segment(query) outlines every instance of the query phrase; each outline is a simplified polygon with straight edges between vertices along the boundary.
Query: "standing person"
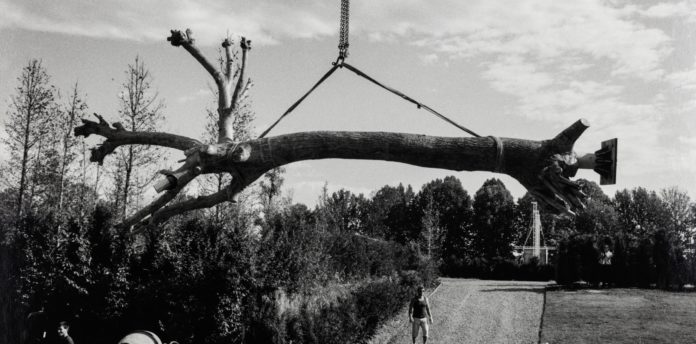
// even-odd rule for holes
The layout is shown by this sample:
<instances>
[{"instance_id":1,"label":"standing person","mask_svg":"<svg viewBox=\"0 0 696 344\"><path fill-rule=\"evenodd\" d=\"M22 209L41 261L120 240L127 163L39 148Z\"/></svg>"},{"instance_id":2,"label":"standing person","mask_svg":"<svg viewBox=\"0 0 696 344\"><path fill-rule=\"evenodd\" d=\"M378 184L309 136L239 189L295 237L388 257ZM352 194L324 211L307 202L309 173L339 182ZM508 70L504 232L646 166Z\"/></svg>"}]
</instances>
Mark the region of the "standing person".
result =
<instances>
[{"instance_id":1,"label":"standing person","mask_svg":"<svg viewBox=\"0 0 696 344\"><path fill-rule=\"evenodd\" d=\"M59 323L58 330L58 336L59 334L58 343L61 344L74 344L74 343L73 339L69 336L68 332L70 327L67 321L62 321Z\"/></svg>"},{"instance_id":2,"label":"standing person","mask_svg":"<svg viewBox=\"0 0 696 344\"><path fill-rule=\"evenodd\" d=\"M613 254L610 250L608 244L604 244L602 252L601 251L599 260L600 270L600 287L604 286L608 287L610 285L611 275L611 269Z\"/></svg>"},{"instance_id":3,"label":"standing person","mask_svg":"<svg viewBox=\"0 0 696 344\"><path fill-rule=\"evenodd\" d=\"M419 331L422 328L423 343L425 344L427 341L429 333L429 323L432 324L432 317L427 298L423 293L424 291L424 286L419 286L415 295L410 302L408 314L409 314L409 320L412 325L412 342L415 344ZM426 316L427 314L427 321L426 322Z\"/></svg>"}]
</instances>

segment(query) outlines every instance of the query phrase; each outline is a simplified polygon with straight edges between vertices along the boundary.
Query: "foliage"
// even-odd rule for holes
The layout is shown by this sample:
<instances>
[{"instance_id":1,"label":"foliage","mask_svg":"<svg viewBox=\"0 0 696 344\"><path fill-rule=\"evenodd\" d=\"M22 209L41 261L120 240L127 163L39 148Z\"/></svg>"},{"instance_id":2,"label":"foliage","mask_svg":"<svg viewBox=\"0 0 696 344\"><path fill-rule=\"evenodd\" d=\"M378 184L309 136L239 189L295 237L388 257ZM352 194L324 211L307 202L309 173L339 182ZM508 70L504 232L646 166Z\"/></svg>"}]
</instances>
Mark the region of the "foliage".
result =
<instances>
[{"instance_id":1,"label":"foliage","mask_svg":"<svg viewBox=\"0 0 696 344\"><path fill-rule=\"evenodd\" d=\"M416 219L422 219L427 212L438 215L434 219L441 231L442 238L437 240L443 245L438 250L443 261L443 271L449 271L459 260L468 258L471 251L471 244L473 237L471 222L472 212L472 200L457 178L453 176L449 176L443 179L437 179L424 185L421 191L417 194L409 208L409 212L415 219L408 222L418 225L422 223ZM417 234L420 230L420 226L415 229Z\"/></svg>"},{"instance_id":2,"label":"foliage","mask_svg":"<svg viewBox=\"0 0 696 344\"><path fill-rule=\"evenodd\" d=\"M622 190L617 192L613 201L603 197L600 202L590 199L587 209L580 213L576 220L577 233L561 240L558 254L557 279L559 283L571 283L581 280L593 283L598 283L598 257L600 248L605 244L610 246L614 254L611 270L612 283L621 286L657 287L663 289L682 288L685 284L694 283L694 246L691 240L693 233L690 208L688 196L674 188L666 189L661 192L662 197L655 192L650 192L642 188L638 188L631 190Z\"/></svg>"},{"instance_id":3,"label":"foliage","mask_svg":"<svg viewBox=\"0 0 696 344\"><path fill-rule=\"evenodd\" d=\"M369 233L364 233L370 236L392 240L402 243L407 242L407 234L405 230L407 221L408 207L415 195L410 185L404 187L401 183L397 187L386 185L379 189L373 196L367 206L367 225L365 226Z\"/></svg>"},{"instance_id":4,"label":"foliage","mask_svg":"<svg viewBox=\"0 0 696 344\"><path fill-rule=\"evenodd\" d=\"M501 181L497 179L488 179L476 193L474 198L473 207L474 212L473 223L475 234L472 249L480 256L486 259L491 259L495 257L512 258L511 249L510 244L521 239L522 233L516 233L511 231L513 218L514 204L512 196Z\"/></svg>"}]
</instances>

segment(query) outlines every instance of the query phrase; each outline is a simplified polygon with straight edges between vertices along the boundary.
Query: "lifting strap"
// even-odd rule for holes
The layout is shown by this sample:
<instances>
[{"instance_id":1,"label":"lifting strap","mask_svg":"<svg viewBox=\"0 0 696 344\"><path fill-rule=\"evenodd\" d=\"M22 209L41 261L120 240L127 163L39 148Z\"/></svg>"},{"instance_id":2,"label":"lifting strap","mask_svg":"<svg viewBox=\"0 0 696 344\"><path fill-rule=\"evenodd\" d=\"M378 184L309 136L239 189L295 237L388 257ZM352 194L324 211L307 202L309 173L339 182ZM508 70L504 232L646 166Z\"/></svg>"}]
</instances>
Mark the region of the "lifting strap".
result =
<instances>
[{"instance_id":1,"label":"lifting strap","mask_svg":"<svg viewBox=\"0 0 696 344\"><path fill-rule=\"evenodd\" d=\"M344 67L362 77L392 93L397 95L403 99L416 105L419 109L422 108L463 131L464 131L475 137L481 137L480 135L465 127L459 124L426 105L421 103L397 90L387 86L374 79L358 69L347 63L339 57L330 70L323 76L319 80L313 87L287 109L274 123L259 136L259 138L263 138L285 117L289 114L310 94L333 73L334 73L337 68Z\"/></svg>"},{"instance_id":2,"label":"lifting strap","mask_svg":"<svg viewBox=\"0 0 696 344\"><path fill-rule=\"evenodd\" d=\"M415 104L419 109L422 108L445 121L475 137L481 136L465 127L462 126L426 105L419 102L397 90L387 86L379 82L358 69L345 62L348 55L349 39L349 0L341 0L340 28L339 31L339 54L337 60L333 63L333 67L323 76L319 80L315 85L293 104L268 128L257 138L263 138L284 118L289 114L322 83L339 68L345 67L349 70L373 83L411 103Z\"/></svg>"},{"instance_id":3,"label":"lifting strap","mask_svg":"<svg viewBox=\"0 0 696 344\"><path fill-rule=\"evenodd\" d=\"M470 134L475 137L479 137L481 136L467 128L462 126L445 116L436 111L428 106L417 101L397 90L387 86L379 82L356 68L345 62L342 62L340 65L357 74L388 91L399 96L405 100L410 102L416 105L419 109L422 108L434 115L440 118L458 128Z\"/></svg>"},{"instance_id":4,"label":"lifting strap","mask_svg":"<svg viewBox=\"0 0 696 344\"><path fill-rule=\"evenodd\" d=\"M265 137L279 122L296 108L307 96L311 93L332 74L333 74L338 67L338 65L334 65L326 74L324 74L314 86L300 98L287 109L277 120L258 137L259 139Z\"/></svg>"}]
</instances>

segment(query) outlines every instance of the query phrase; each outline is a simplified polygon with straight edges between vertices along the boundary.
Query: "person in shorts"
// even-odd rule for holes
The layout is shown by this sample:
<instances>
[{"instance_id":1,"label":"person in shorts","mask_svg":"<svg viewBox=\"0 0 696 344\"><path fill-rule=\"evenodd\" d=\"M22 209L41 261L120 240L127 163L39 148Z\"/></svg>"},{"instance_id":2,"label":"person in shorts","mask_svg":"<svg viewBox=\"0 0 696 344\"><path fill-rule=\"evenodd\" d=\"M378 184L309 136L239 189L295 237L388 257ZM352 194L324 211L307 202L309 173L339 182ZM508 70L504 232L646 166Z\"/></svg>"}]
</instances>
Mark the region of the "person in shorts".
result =
<instances>
[{"instance_id":1,"label":"person in shorts","mask_svg":"<svg viewBox=\"0 0 696 344\"><path fill-rule=\"evenodd\" d=\"M424 286L419 286L417 289L416 294L411 300L408 313L409 315L409 320L412 325L412 342L415 344L420 329L422 329L422 333L423 343L426 344L429 334L429 324L432 324L432 317L427 297L423 294L424 290Z\"/></svg>"},{"instance_id":2,"label":"person in shorts","mask_svg":"<svg viewBox=\"0 0 696 344\"><path fill-rule=\"evenodd\" d=\"M602 287L610 287L612 268L612 262L613 254L611 250L609 249L609 245L604 244L602 251L599 258L600 275L600 279L599 286Z\"/></svg>"}]
</instances>

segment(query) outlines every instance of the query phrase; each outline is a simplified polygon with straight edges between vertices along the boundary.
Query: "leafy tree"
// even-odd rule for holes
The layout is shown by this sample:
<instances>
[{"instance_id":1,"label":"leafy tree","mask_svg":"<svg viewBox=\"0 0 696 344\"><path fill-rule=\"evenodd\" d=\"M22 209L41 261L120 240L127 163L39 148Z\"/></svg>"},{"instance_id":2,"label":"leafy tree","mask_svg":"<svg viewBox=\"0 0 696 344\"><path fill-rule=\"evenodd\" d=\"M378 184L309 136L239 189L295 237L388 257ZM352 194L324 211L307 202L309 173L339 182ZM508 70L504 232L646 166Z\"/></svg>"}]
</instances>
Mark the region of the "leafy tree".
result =
<instances>
[{"instance_id":1,"label":"leafy tree","mask_svg":"<svg viewBox=\"0 0 696 344\"><path fill-rule=\"evenodd\" d=\"M369 202L367 213L367 219L368 223L366 227L370 231L369 235L403 242L405 224L407 220L407 209L415 194L410 185L405 187L400 183L397 187L386 185L379 189L373 196Z\"/></svg>"},{"instance_id":2,"label":"leafy tree","mask_svg":"<svg viewBox=\"0 0 696 344\"><path fill-rule=\"evenodd\" d=\"M264 174L260 183L259 182L261 202L267 212L272 212L274 207L273 201L281 194L281 188L284 182L283 174L285 173L285 168L281 167L277 167L268 171Z\"/></svg>"},{"instance_id":3,"label":"leafy tree","mask_svg":"<svg viewBox=\"0 0 696 344\"><path fill-rule=\"evenodd\" d=\"M471 225L472 207L471 199L459 180L453 176L449 176L442 179L437 179L424 185L409 207L409 213L411 217L408 221L411 225L411 238L416 238L420 235L421 221L428 208L434 214L438 214L437 221L439 227L443 232L441 241L443 246L439 249L445 265L451 264L455 261L459 261L470 254L471 244L473 236Z\"/></svg>"},{"instance_id":4,"label":"leafy tree","mask_svg":"<svg viewBox=\"0 0 696 344\"><path fill-rule=\"evenodd\" d=\"M323 233L314 230L315 218L311 211L303 204L295 204L285 209L281 212L274 213L263 233L258 254L260 264L259 269L266 286L270 288L282 287L291 292L297 291L305 287L309 287L315 282L320 282L321 278L320 273L322 265L323 251Z\"/></svg>"},{"instance_id":5,"label":"leafy tree","mask_svg":"<svg viewBox=\"0 0 696 344\"><path fill-rule=\"evenodd\" d=\"M481 188L477 191L474 197L473 208L474 213L473 218L473 226L475 230L475 239L472 248L482 256L489 260L495 257L511 258L511 245L521 236L517 233L513 233L513 222L514 202L512 196L505 186L500 180L494 178L485 181Z\"/></svg>"},{"instance_id":6,"label":"leafy tree","mask_svg":"<svg viewBox=\"0 0 696 344\"><path fill-rule=\"evenodd\" d=\"M619 223L622 229L628 236L631 241L635 241L639 239L653 236L655 232L661 228L666 228L668 224L667 219L669 218L665 205L656 192L647 190L641 187L639 187L630 191L626 189L617 192L615 196L615 202Z\"/></svg>"},{"instance_id":7,"label":"leafy tree","mask_svg":"<svg viewBox=\"0 0 696 344\"><path fill-rule=\"evenodd\" d=\"M578 182L583 192L587 195L586 208L578 212L575 221L575 230L580 233L594 234L606 237L612 236L615 232L618 226L618 216L610 198L606 195L596 183L581 178Z\"/></svg>"},{"instance_id":8,"label":"leafy tree","mask_svg":"<svg viewBox=\"0 0 696 344\"><path fill-rule=\"evenodd\" d=\"M348 190L342 189L333 193L325 200L321 206L323 207L322 211L326 213L329 228L334 232L364 233L367 221L367 206L368 202L362 194L356 195Z\"/></svg>"},{"instance_id":9,"label":"leafy tree","mask_svg":"<svg viewBox=\"0 0 696 344\"><path fill-rule=\"evenodd\" d=\"M691 202L690 198L686 192L680 190L676 187L672 187L661 190L660 194L662 196L668 217L669 223L666 229L678 236L681 242L686 242L686 240L690 235L689 231L696 223L696 217L692 210L693 206Z\"/></svg>"}]
</instances>

